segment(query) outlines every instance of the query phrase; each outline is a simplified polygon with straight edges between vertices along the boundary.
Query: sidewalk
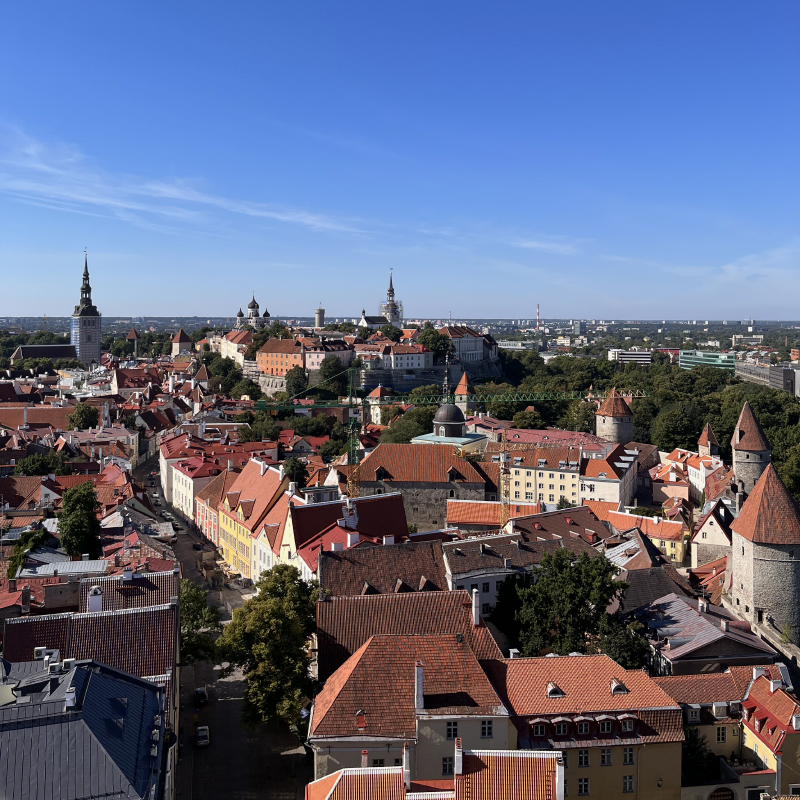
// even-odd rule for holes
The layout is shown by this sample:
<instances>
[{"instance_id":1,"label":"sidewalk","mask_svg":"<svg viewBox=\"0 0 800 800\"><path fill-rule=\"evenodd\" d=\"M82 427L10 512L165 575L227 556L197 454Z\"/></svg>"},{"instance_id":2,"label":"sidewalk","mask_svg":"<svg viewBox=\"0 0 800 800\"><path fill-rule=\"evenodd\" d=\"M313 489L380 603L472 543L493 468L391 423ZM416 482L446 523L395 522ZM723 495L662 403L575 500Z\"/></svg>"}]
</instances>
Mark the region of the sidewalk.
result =
<instances>
[{"instance_id":1,"label":"sidewalk","mask_svg":"<svg viewBox=\"0 0 800 800\"><path fill-rule=\"evenodd\" d=\"M193 697L195 685L194 666L181 667L180 706L179 759L176 770L176 797L182 800L192 800L194 763L194 716Z\"/></svg>"}]
</instances>

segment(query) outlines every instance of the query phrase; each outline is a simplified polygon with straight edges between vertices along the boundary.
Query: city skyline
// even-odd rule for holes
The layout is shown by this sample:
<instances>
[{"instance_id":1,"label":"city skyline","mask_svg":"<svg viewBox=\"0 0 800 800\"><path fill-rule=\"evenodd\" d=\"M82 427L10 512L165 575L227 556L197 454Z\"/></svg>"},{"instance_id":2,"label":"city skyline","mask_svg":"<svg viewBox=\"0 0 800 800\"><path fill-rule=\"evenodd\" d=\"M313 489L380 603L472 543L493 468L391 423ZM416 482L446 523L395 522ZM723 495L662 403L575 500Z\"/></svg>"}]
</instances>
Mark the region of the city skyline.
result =
<instances>
[{"instance_id":1,"label":"city skyline","mask_svg":"<svg viewBox=\"0 0 800 800\"><path fill-rule=\"evenodd\" d=\"M188 23L180 11L163 7L147 18L126 7L91 6L78 10L47 4L6 9L0 68L18 79L0 86L0 252L7 289L0 315L66 315L78 289L83 247L88 246L97 304L107 316L233 314L252 286L273 315L309 313L320 300L333 317L371 312L383 297L390 268L409 317L530 317L537 302L554 317L790 318L800 284L795 102L800 66L792 40L800 10L786 2L761 10L715 3L658 10L626 2L611 9L575 2L548 9L515 4L500 16L473 4L411 4L397 10L357 3L332 11L245 5L232 14L201 2ZM37 293L26 291L35 273Z\"/></svg>"}]
</instances>

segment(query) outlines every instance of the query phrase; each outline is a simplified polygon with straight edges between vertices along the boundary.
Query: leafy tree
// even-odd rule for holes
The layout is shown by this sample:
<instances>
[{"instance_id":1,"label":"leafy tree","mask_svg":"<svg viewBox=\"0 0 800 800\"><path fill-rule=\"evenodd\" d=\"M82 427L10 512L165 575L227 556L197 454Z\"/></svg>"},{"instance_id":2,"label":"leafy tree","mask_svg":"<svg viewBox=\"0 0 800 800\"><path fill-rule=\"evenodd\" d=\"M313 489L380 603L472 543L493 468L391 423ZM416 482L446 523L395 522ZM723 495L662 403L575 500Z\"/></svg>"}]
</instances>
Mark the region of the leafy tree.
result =
<instances>
[{"instance_id":1,"label":"leafy tree","mask_svg":"<svg viewBox=\"0 0 800 800\"><path fill-rule=\"evenodd\" d=\"M69 430L84 430L98 426L99 414L98 409L80 401L76 406L73 412L66 417L66 423Z\"/></svg>"},{"instance_id":2,"label":"leafy tree","mask_svg":"<svg viewBox=\"0 0 800 800\"><path fill-rule=\"evenodd\" d=\"M696 407L690 403L679 403L675 407L661 412L655 420L652 427L651 440L661 450L670 451L678 447L686 449L694 449L702 429L703 417L697 413Z\"/></svg>"},{"instance_id":3,"label":"leafy tree","mask_svg":"<svg viewBox=\"0 0 800 800\"><path fill-rule=\"evenodd\" d=\"M16 466L14 471L14 475L19 476L41 476L50 474L61 475L66 475L70 474L70 470L69 465L64 455L52 450L45 455L37 454L33 454L19 461Z\"/></svg>"},{"instance_id":4,"label":"leafy tree","mask_svg":"<svg viewBox=\"0 0 800 800\"><path fill-rule=\"evenodd\" d=\"M716 756L711 753L708 747L706 737L700 733L696 726L684 726L684 740L682 744L681 773L681 781L683 786L697 786L719 777L719 769Z\"/></svg>"},{"instance_id":5,"label":"leafy tree","mask_svg":"<svg viewBox=\"0 0 800 800\"><path fill-rule=\"evenodd\" d=\"M251 400L257 401L261 398L262 392L259 385L249 378L244 378L236 383L231 389L229 395L234 398L238 399L245 395L249 396Z\"/></svg>"},{"instance_id":6,"label":"leafy tree","mask_svg":"<svg viewBox=\"0 0 800 800\"><path fill-rule=\"evenodd\" d=\"M408 443L415 438L429 432L418 422L412 419L406 419L405 415L381 433L380 440L381 443L395 443L399 444Z\"/></svg>"},{"instance_id":7,"label":"leafy tree","mask_svg":"<svg viewBox=\"0 0 800 800\"><path fill-rule=\"evenodd\" d=\"M6 569L6 573L8 577L14 577L24 565L26 551L35 549L41 545L45 540L47 536L47 531L43 528L36 529L22 532L19 539L15 542L13 552Z\"/></svg>"},{"instance_id":8,"label":"leafy tree","mask_svg":"<svg viewBox=\"0 0 800 800\"><path fill-rule=\"evenodd\" d=\"M573 503L565 497L561 496L556 506L558 510L560 510L568 508L573 507Z\"/></svg>"},{"instance_id":9,"label":"leafy tree","mask_svg":"<svg viewBox=\"0 0 800 800\"><path fill-rule=\"evenodd\" d=\"M403 411L401 407L388 405L386 406L382 406L380 412L380 424L385 425L389 425L396 415L402 415Z\"/></svg>"},{"instance_id":10,"label":"leafy tree","mask_svg":"<svg viewBox=\"0 0 800 800\"><path fill-rule=\"evenodd\" d=\"M347 450L341 441L330 439L330 440L322 444L318 451L319 456L324 459L333 459L337 457Z\"/></svg>"},{"instance_id":11,"label":"leafy tree","mask_svg":"<svg viewBox=\"0 0 800 800\"><path fill-rule=\"evenodd\" d=\"M80 556L87 552L90 558L97 558L100 553L100 538L101 528L97 513L100 507L95 495L94 485L91 481L87 481L65 491L62 500L62 510L58 518L58 529L61 545L70 556Z\"/></svg>"},{"instance_id":12,"label":"leafy tree","mask_svg":"<svg viewBox=\"0 0 800 800\"><path fill-rule=\"evenodd\" d=\"M212 376L222 378L240 370L236 362L229 358L217 355L210 363L208 366L208 370Z\"/></svg>"},{"instance_id":13,"label":"leafy tree","mask_svg":"<svg viewBox=\"0 0 800 800\"><path fill-rule=\"evenodd\" d=\"M568 430L595 433L595 417L596 409L592 404L581 400L570 402L565 413L558 421L558 427Z\"/></svg>"},{"instance_id":14,"label":"leafy tree","mask_svg":"<svg viewBox=\"0 0 800 800\"><path fill-rule=\"evenodd\" d=\"M560 550L545 554L536 572L536 583L518 591L521 604L518 617L520 625L520 643L525 656L535 656L548 649L561 655L573 652L586 652L589 642L599 637L601 623L606 615L605 609L614 598L623 596L628 584L614 580L616 572L614 565L603 555L592 557L583 552L577 559L570 551Z\"/></svg>"},{"instance_id":15,"label":"leafy tree","mask_svg":"<svg viewBox=\"0 0 800 800\"><path fill-rule=\"evenodd\" d=\"M188 579L181 579L180 584L180 650L182 662L211 661L215 655L214 636L221 628L218 609L209 606L207 600L208 593Z\"/></svg>"},{"instance_id":16,"label":"leafy tree","mask_svg":"<svg viewBox=\"0 0 800 800\"><path fill-rule=\"evenodd\" d=\"M597 648L598 652L604 653L626 669L640 669L646 666L649 654L649 647L647 641L640 633L644 626L640 623L635 621L627 625L614 616L607 614L601 618Z\"/></svg>"},{"instance_id":17,"label":"leafy tree","mask_svg":"<svg viewBox=\"0 0 800 800\"><path fill-rule=\"evenodd\" d=\"M308 583L302 580L296 567L280 564L265 572L257 583L258 594L234 611L232 621L226 625L217 643L219 661L228 663L226 674L237 666L244 671L246 682L244 716L246 723L287 723L298 731L302 728L301 710L305 698L313 696L313 683L309 675L310 659L308 641L315 629L315 607L319 591L316 581Z\"/></svg>"},{"instance_id":18,"label":"leafy tree","mask_svg":"<svg viewBox=\"0 0 800 800\"><path fill-rule=\"evenodd\" d=\"M307 485L308 475L306 465L296 458L290 458L285 460L283 464L285 473L291 482L295 482L299 488L303 488Z\"/></svg>"},{"instance_id":19,"label":"leafy tree","mask_svg":"<svg viewBox=\"0 0 800 800\"><path fill-rule=\"evenodd\" d=\"M418 527L416 524L408 523L407 526L408 532L409 534L413 534L418 532Z\"/></svg>"},{"instance_id":20,"label":"leafy tree","mask_svg":"<svg viewBox=\"0 0 800 800\"><path fill-rule=\"evenodd\" d=\"M327 417L323 414L319 414L309 417L302 415L297 415L293 421L293 427L296 433L301 435L318 436L328 436L330 431Z\"/></svg>"},{"instance_id":21,"label":"leafy tree","mask_svg":"<svg viewBox=\"0 0 800 800\"><path fill-rule=\"evenodd\" d=\"M411 390L409 397L412 404L418 397L441 396L443 391L442 386L435 384L430 384L417 387Z\"/></svg>"},{"instance_id":22,"label":"leafy tree","mask_svg":"<svg viewBox=\"0 0 800 800\"><path fill-rule=\"evenodd\" d=\"M440 333L430 323L426 323L419 333L416 343L425 347L434 353L434 360L438 362L444 361L447 354L452 354L453 350L453 346L449 337Z\"/></svg>"},{"instance_id":23,"label":"leafy tree","mask_svg":"<svg viewBox=\"0 0 800 800\"><path fill-rule=\"evenodd\" d=\"M263 441L265 440L274 441L278 440L280 428L272 417L267 415L263 412L256 412L253 422L246 426L239 428L237 432L238 442L244 442Z\"/></svg>"},{"instance_id":24,"label":"leafy tree","mask_svg":"<svg viewBox=\"0 0 800 800\"><path fill-rule=\"evenodd\" d=\"M520 623L519 619L520 601L520 592L531 586L531 581L527 571L516 575L510 574L500 585L497 592L497 599L489 618L492 623L505 635L511 647L519 647L520 641Z\"/></svg>"},{"instance_id":25,"label":"leafy tree","mask_svg":"<svg viewBox=\"0 0 800 800\"><path fill-rule=\"evenodd\" d=\"M379 330L379 332L394 342L399 342L402 337L402 330L391 324L383 325Z\"/></svg>"},{"instance_id":26,"label":"leafy tree","mask_svg":"<svg viewBox=\"0 0 800 800\"><path fill-rule=\"evenodd\" d=\"M513 416L513 420L514 426L518 429L540 429L546 427L542 415L535 411L524 410L517 413Z\"/></svg>"},{"instance_id":27,"label":"leafy tree","mask_svg":"<svg viewBox=\"0 0 800 800\"><path fill-rule=\"evenodd\" d=\"M298 366L294 366L286 374L285 378L286 382L286 391L289 397L293 398L302 393L308 388L308 379L304 370Z\"/></svg>"},{"instance_id":28,"label":"leafy tree","mask_svg":"<svg viewBox=\"0 0 800 800\"><path fill-rule=\"evenodd\" d=\"M338 397L343 395L347 392L348 386L347 375L343 374L345 369L339 357L334 355L328 355L322 361L320 365L320 384L331 391Z\"/></svg>"},{"instance_id":29,"label":"leafy tree","mask_svg":"<svg viewBox=\"0 0 800 800\"><path fill-rule=\"evenodd\" d=\"M248 424L252 424L255 420L255 416L252 411L247 410L233 417L233 421L239 423Z\"/></svg>"}]
</instances>

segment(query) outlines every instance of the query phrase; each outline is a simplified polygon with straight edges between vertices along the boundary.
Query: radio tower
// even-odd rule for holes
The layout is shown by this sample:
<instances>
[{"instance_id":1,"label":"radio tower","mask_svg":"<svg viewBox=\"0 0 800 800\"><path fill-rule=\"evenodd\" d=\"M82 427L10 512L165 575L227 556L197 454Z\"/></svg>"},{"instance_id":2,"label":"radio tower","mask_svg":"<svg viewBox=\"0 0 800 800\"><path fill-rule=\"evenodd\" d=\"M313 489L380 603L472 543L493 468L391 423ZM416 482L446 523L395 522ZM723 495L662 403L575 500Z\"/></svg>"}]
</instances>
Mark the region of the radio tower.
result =
<instances>
[{"instance_id":1,"label":"radio tower","mask_svg":"<svg viewBox=\"0 0 800 800\"><path fill-rule=\"evenodd\" d=\"M538 333L540 328L539 325L540 320L539 313L539 305L537 302L537 311L536 326L536 330Z\"/></svg>"}]
</instances>

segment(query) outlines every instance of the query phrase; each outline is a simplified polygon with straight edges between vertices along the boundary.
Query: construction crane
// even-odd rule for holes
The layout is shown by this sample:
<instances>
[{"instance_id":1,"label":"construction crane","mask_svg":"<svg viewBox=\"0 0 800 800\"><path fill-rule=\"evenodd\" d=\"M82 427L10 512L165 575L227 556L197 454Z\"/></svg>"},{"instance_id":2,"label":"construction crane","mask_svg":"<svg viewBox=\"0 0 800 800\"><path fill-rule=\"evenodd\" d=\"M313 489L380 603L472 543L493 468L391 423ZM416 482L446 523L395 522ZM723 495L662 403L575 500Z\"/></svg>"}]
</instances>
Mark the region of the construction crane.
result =
<instances>
[{"instance_id":1,"label":"construction crane","mask_svg":"<svg viewBox=\"0 0 800 800\"><path fill-rule=\"evenodd\" d=\"M374 405L379 407L412 404L416 406L440 405L454 400L447 382L442 393L433 395L389 395L370 399L366 404L355 396L356 384L356 370L352 367L327 379L331 381L348 374L348 396L346 401L315 400L314 409L348 408L351 412L349 421L347 494L352 498L360 496L360 424L353 413ZM603 400L604 394L590 391L547 391L543 392L514 392L499 394L477 394L459 395L459 401L467 403L515 402L554 402L578 400L592 401ZM501 516L503 525L508 521L510 502L510 452L517 450L528 450L560 447L557 443L536 444L510 443L506 441L504 431L501 450L501 485L503 481L504 466L507 471L505 490L499 486L503 508ZM272 403L261 399L254 404L254 411L276 412L286 410L297 410L298 406L294 401L310 389L306 389L288 400ZM647 392L637 391L627 396L631 399L648 397ZM457 448L458 455L463 457L465 453Z\"/></svg>"}]
</instances>

